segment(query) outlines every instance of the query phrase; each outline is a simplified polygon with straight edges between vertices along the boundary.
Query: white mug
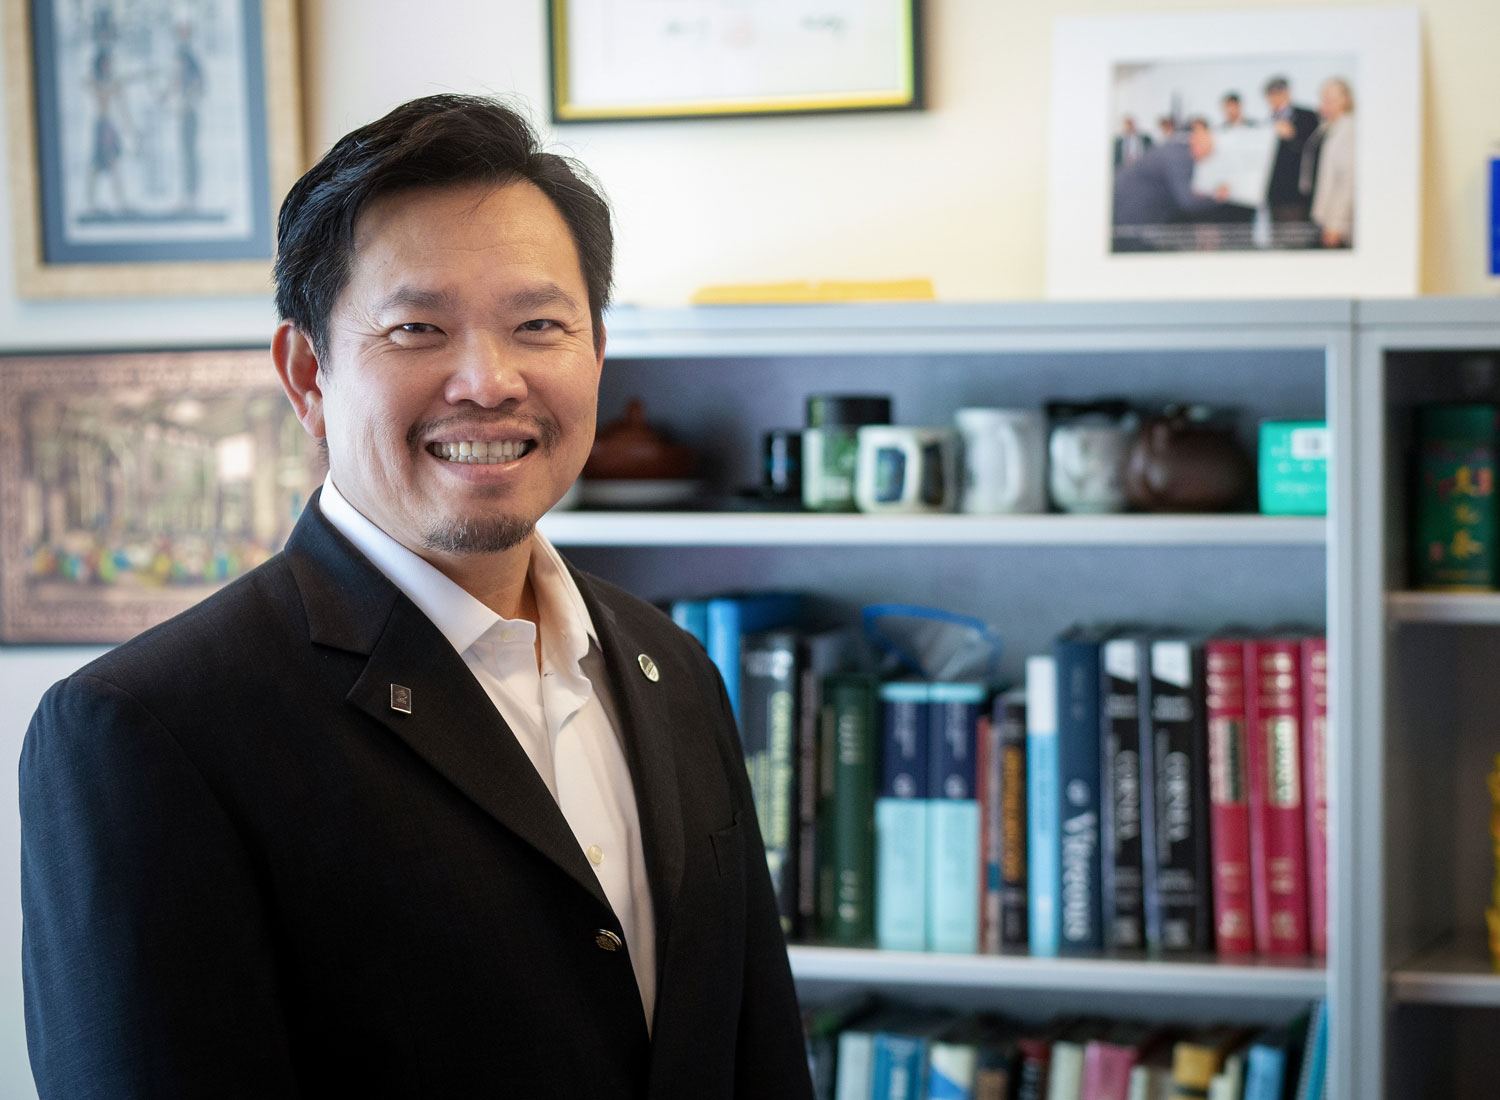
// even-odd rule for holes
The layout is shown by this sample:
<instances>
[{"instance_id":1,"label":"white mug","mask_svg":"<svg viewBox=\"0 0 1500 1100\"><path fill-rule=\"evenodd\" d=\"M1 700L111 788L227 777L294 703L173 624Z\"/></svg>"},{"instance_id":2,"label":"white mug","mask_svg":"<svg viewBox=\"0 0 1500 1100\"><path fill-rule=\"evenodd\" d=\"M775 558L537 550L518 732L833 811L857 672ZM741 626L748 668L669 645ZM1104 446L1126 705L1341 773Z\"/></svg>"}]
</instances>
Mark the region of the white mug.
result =
<instances>
[{"instance_id":1,"label":"white mug","mask_svg":"<svg viewBox=\"0 0 1500 1100\"><path fill-rule=\"evenodd\" d=\"M962 439L962 466L960 508L963 512L981 514L1046 512L1046 442L1045 419L1039 410L975 407L959 409L954 417Z\"/></svg>"},{"instance_id":2,"label":"white mug","mask_svg":"<svg viewBox=\"0 0 1500 1100\"><path fill-rule=\"evenodd\" d=\"M1110 513L1124 511L1127 503L1123 472L1137 429L1132 418L1123 420L1090 414L1059 424L1052 429L1049 446L1050 486L1053 500L1060 509L1074 513Z\"/></svg>"},{"instance_id":3,"label":"white mug","mask_svg":"<svg viewBox=\"0 0 1500 1100\"><path fill-rule=\"evenodd\" d=\"M855 502L861 512L910 514L952 511L956 500L956 435L948 428L870 425L859 428L855 484Z\"/></svg>"}]
</instances>

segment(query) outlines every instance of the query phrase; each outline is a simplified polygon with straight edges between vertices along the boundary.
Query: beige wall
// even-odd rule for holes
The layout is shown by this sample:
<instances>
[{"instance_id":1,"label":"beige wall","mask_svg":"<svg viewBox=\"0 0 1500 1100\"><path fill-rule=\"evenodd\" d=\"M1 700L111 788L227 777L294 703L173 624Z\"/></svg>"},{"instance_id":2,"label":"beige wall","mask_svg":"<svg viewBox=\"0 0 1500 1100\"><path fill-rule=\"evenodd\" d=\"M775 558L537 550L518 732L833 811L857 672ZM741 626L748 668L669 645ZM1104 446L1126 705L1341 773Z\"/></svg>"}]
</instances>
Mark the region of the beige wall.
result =
<instances>
[{"instance_id":1,"label":"beige wall","mask_svg":"<svg viewBox=\"0 0 1500 1100\"><path fill-rule=\"evenodd\" d=\"M947 299L1029 299L1043 296L1052 16L1233 7L1196 0L1052 0L1018 4L996 0L926 0L929 108L925 113L567 126L555 134L599 174L617 207L621 233L619 299L650 304L679 303L704 282L805 278L930 276ZM441 88L514 93L546 115L544 4L530 0L428 0L420 26L411 23L409 0L311 0L304 13L309 153L315 154L346 129L402 99ZM1424 0L1426 144L1420 285L1425 294L1483 294L1497 287L1484 273L1484 175L1487 154L1500 138L1500 66L1493 64L1493 45L1500 40L1500 3L1495 0ZM1297 5L1261 2L1264 11Z\"/></svg>"}]
</instances>

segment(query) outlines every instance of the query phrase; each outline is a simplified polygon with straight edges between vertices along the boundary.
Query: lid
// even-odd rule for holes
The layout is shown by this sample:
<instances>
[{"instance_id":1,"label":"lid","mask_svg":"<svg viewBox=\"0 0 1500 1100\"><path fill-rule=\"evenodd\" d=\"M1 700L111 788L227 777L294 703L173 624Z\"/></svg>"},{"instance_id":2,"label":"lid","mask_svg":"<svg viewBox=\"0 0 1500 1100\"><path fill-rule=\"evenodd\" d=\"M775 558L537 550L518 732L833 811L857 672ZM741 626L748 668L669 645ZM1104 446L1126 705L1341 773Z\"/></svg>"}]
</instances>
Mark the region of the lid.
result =
<instances>
[{"instance_id":1,"label":"lid","mask_svg":"<svg viewBox=\"0 0 1500 1100\"><path fill-rule=\"evenodd\" d=\"M892 403L890 396L874 395L856 395L822 394L807 397L807 423L809 427L855 426L871 424L886 424L891 422Z\"/></svg>"}]
</instances>

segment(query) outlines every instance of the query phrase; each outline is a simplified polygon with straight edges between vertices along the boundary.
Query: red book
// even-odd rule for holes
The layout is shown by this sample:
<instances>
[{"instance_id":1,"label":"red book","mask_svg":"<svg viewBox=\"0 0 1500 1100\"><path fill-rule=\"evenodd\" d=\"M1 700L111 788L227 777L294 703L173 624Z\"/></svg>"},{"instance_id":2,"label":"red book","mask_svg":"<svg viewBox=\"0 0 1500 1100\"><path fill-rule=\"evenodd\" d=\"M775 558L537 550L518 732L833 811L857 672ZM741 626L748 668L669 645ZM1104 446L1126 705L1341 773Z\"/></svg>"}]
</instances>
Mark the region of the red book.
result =
<instances>
[{"instance_id":1,"label":"red book","mask_svg":"<svg viewBox=\"0 0 1500 1100\"><path fill-rule=\"evenodd\" d=\"M1251 884L1256 950L1271 956L1304 956L1308 954L1307 908L1306 823L1302 792L1302 708L1300 643L1295 640L1270 639L1245 642L1245 664L1250 795Z\"/></svg>"},{"instance_id":2,"label":"red book","mask_svg":"<svg viewBox=\"0 0 1500 1100\"><path fill-rule=\"evenodd\" d=\"M1308 889L1308 927L1311 953L1326 957L1328 924L1327 893L1328 815L1327 788L1328 661L1326 637L1310 637L1302 641L1304 795L1306 818Z\"/></svg>"},{"instance_id":3,"label":"red book","mask_svg":"<svg viewBox=\"0 0 1500 1100\"><path fill-rule=\"evenodd\" d=\"M1087 1043L1084 1052L1082 1079L1079 1100L1131 1100L1130 1080L1134 1067L1148 1057L1171 1036L1167 1030L1137 1023L1119 1023L1111 1026L1104 1036Z\"/></svg>"},{"instance_id":4,"label":"red book","mask_svg":"<svg viewBox=\"0 0 1500 1100\"><path fill-rule=\"evenodd\" d=\"M1245 687L1245 644L1238 640L1216 639L1205 642L1206 699L1210 805L1210 837L1216 950L1220 956L1244 955L1255 951L1251 881L1250 810Z\"/></svg>"}]
</instances>

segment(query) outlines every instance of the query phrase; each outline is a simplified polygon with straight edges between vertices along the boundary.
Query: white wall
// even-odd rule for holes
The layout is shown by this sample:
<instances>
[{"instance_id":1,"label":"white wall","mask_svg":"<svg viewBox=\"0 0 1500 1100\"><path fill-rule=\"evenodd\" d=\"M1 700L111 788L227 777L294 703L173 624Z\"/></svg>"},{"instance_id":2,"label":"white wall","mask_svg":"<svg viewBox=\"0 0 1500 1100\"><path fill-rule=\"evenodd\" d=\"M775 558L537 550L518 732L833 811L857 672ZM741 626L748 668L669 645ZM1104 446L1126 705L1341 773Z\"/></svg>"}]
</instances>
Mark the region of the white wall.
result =
<instances>
[{"instance_id":1,"label":"white wall","mask_svg":"<svg viewBox=\"0 0 1500 1100\"><path fill-rule=\"evenodd\" d=\"M678 304L705 283L809 278L930 276L946 299L1029 299L1043 294L1050 24L1054 15L1222 7L1213 0L926 0L925 35L929 110L919 113L571 126L555 135L599 174L616 206L620 230L619 299L650 304ZM546 98L544 3L529 0L303 0L302 37L307 151L315 157L339 135L406 98L438 90L485 90L517 95L544 118ZM1500 70L1491 57L1500 35L1500 5L1491 0L1424 0L1427 147L1421 285L1425 293L1490 293L1500 285L1483 274L1484 159L1500 137ZM268 294L242 298L27 302L16 299L10 266L0 261L0 350L258 343L274 321ZM0 1100L32 1098L20 1027L14 763L28 716L45 685L83 660L80 650L0 651L0 1021ZM0 259L12 251L9 223L0 224ZM1292 0L1256 0L1256 9L1299 6ZM4 173L0 173L0 207L10 208Z\"/></svg>"}]
</instances>

